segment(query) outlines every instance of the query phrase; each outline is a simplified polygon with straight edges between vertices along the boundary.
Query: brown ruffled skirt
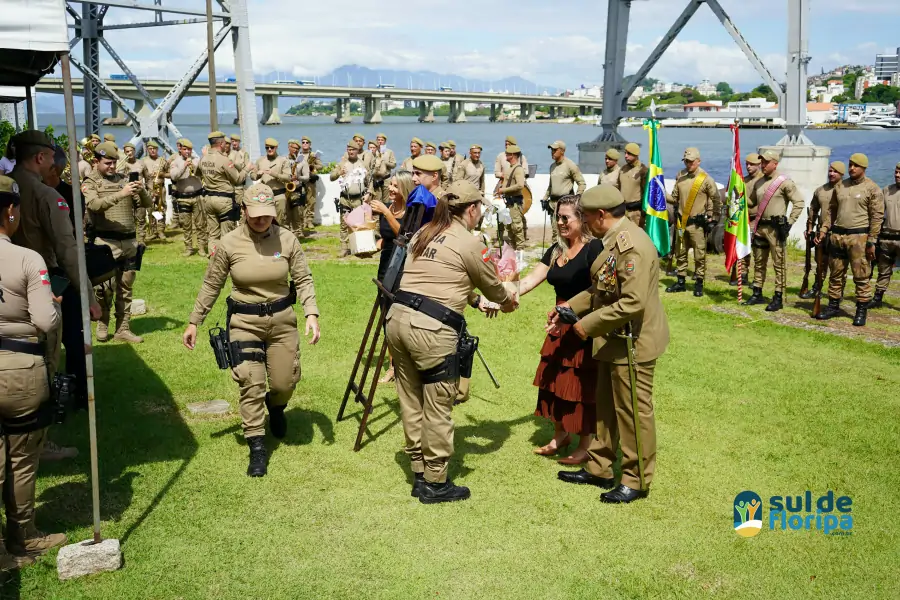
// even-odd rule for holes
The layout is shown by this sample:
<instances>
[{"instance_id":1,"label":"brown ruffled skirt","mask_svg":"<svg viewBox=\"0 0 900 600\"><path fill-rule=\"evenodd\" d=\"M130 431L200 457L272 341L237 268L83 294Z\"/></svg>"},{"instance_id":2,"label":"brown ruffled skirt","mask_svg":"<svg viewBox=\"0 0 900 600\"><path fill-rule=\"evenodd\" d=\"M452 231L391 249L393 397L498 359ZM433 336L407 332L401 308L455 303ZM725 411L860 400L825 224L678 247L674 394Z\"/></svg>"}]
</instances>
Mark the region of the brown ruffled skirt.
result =
<instances>
[{"instance_id":1,"label":"brown ruffled skirt","mask_svg":"<svg viewBox=\"0 0 900 600\"><path fill-rule=\"evenodd\" d=\"M559 336L547 335L541 350L541 358L533 384L539 388L537 405L534 415L560 422L565 432L581 435L596 434L596 416L595 399L597 380L597 364L592 357L592 344L590 340L582 341L569 325L563 323Z\"/></svg>"}]
</instances>

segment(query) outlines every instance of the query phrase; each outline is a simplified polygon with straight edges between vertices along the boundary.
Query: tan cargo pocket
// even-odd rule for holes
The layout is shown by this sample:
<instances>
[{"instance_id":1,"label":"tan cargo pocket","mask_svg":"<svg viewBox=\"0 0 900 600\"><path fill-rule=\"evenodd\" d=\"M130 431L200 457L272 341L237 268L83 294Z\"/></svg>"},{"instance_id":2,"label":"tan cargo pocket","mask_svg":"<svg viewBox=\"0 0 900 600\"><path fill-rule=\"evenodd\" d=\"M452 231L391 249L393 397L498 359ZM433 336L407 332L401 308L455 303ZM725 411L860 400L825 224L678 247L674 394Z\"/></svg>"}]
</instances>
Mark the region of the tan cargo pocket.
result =
<instances>
[{"instance_id":1,"label":"tan cargo pocket","mask_svg":"<svg viewBox=\"0 0 900 600\"><path fill-rule=\"evenodd\" d=\"M15 352L3 353L0 363L0 398L9 399L24 399L34 395L41 389L41 380L46 381L46 369L42 363L36 360L36 356Z\"/></svg>"},{"instance_id":2,"label":"tan cargo pocket","mask_svg":"<svg viewBox=\"0 0 900 600\"><path fill-rule=\"evenodd\" d=\"M439 321L420 312L416 312L410 315L410 325L415 328L428 330L429 331L439 331L443 326Z\"/></svg>"}]
</instances>

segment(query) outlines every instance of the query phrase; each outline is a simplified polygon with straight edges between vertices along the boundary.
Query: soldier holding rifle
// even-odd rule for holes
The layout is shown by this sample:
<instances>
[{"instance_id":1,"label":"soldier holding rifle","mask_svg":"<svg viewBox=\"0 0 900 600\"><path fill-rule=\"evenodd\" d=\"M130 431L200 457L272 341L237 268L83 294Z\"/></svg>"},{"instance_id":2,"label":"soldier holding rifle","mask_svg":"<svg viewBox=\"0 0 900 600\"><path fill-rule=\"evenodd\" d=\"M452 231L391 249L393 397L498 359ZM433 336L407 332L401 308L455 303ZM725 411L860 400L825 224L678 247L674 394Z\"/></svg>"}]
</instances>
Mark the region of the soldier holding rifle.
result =
<instances>
[{"instance_id":1,"label":"soldier holding rifle","mask_svg":"<svg viewBox=\"0 0 900 600\"><path fill-rule=\"evenodd\" d=\"M846 165L841 161L833 161L830 165L828 171L828 182L815 190L809 206L806 229L807 245L815 245L815 259L817 266L828 258L822 255L828 251L826 245L815 243L816 234L824 220L834 188L841 180L846 172ZM811 299L817 296L821 291L823 281L819 279L818 274L812 288L799 295L801 299Z\"/></svg>"},{"instance_id":2,"label":"soldier holding rifle","mask_svg":"<svg viewBox=\"0 0 900 600\"><path fill-rule=\"evenodd\" d=\"M656 457L656 437L652 391L656 360L665 351L669 338L667 319L659 297L658 284L659 260L655 246L643 230L626 217L626 205L620 190L608 185L600 185L586 191L582 197L585 224L594 236L602 239L604 249L590 267L594 286L557 307L548 314L548 333L555 333L560 321L570 323L581 339L593 338L593 358L599 362L597 397L597 434L588 451L589 459L585 468L576 472L562 471L558 476L564 482L591 485L606 489L614 488L613 464L620 444L622 452L622 475L619 487L601 494L601 501L609 503L628 503L647 496L654 472Z\"/></svg>"}]
</instances>

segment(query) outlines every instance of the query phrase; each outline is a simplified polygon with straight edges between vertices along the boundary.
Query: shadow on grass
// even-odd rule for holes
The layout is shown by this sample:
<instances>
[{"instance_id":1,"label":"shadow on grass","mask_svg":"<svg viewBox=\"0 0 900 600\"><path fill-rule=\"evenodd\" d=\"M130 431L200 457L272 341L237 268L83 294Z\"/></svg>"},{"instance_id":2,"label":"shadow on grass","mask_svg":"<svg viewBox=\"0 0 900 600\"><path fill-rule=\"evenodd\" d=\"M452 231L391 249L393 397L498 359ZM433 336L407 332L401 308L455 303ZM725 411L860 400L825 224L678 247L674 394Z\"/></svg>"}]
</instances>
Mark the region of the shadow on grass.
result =
<instances>
[{"instance_id":1,"label":"shadow on grass","mask_svg":"<svg viewBox=\"0 0 900 600\"><path fill-rule=\"evenodd\" d=\"M130 323L131 331L137 335L144 335L158 331L173 331L178 330L185 326L185 321L163 316L144 316L139 319L133 319Z\"/></svg>"}]
</instances>

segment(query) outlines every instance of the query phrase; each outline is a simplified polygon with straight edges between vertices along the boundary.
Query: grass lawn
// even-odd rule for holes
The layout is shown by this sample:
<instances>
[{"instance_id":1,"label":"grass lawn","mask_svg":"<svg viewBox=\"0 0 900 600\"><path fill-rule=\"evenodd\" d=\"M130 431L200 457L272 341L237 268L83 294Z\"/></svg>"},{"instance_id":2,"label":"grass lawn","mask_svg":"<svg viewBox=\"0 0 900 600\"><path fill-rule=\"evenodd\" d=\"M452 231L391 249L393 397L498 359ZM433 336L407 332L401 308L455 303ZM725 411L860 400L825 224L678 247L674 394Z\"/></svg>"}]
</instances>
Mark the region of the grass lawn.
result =
<instances>
[{"instance_id":1,"label":"grass lawn","mask_svg":"<svg viewBox=\"0 0 900 600\"><path fill-rule=\"evenodd\" d=\"M333 260L337 245L332 233L306 243L322 315L323 339L317 347L302 346L302 378L288 412L290 431L282 444L270 439L269 476L258 480L245 477L247 454L237 415L237 389L227 372L217 370L204 331L224 316L224 294L206 325L196 352L185 351L179 340L200 284L205 260L181 258L181 236L151 247L137 280L135 297L146 299L150 312L133 320L133 330L146 338L143 345L106 344L95 347L103 534L123 541L123 570L63 583L57 581L54 554L8 578L0 597L29 599L360 598L490 598L898 598L899 533L893 520L900 512L900 472L896 461L900 437L900 350L892 347L900 329L897 295L862 335L844 319L821 326L807 318L795 295L801 277L793 254L786 310L774 319L760 307L738 307L726 282L710 277L708 297L697 299L689 293L665 298L673 340L657 367L655 399L659 445L656 477L650 498L625 507L600 504L596 488L565 485L555 478L559 465L530 451L548 440L553 427L533 416L536 394L532 381L552 291L546 286L524 299L521 310L489 322L469 314L471 327L503 388L496 391L476 360L471 401L454 409L457 445L450 476L473 490L471 501L426 507L408 495L411 481L394 387L381 385L363 451L352 452L359 414L358 404L341 424L335 417L374 295L375 260ZM76 461L42 464L38 484L38 524L46 531L65 531L72 541L89 538L91 514L86 416L82 412L51 432L54 441L82 449ZM827 537L820 531L771 531L767 523L769 496L802 494L809 489L815 498L829 490L852 497L853 534ZM743 489L762 496L766 522L760 536L744 540L732 530L733 499ZM188 414L186 404L218 398L229 400L233 411L227 417L199 418ZM710 264L721 277L721 256L710 256Z\"/></svg>"}]
</instances>

